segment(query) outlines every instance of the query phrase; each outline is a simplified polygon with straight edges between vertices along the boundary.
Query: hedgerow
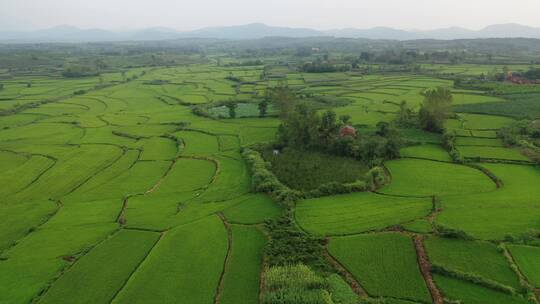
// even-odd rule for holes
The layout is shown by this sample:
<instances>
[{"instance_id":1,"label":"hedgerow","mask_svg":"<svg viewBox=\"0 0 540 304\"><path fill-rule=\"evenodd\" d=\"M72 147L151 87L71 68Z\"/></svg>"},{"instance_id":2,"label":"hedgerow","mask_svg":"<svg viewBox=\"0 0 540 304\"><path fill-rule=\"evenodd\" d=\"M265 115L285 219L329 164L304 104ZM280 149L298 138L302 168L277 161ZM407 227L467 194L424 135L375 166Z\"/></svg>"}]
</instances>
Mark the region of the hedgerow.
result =
<instances>
[{"instance_id":1,"label":"hedgerow","mask_svg":"<svg viewBox=\"0 0 540 304\"><path fill-rule=\"evenodd\" d=\"M455 146L456 142L456 135L455 131L451 131L445 130L442 137L443 141L443 146L448 152L452 160L457 163L461 163L465 162L463 157L459 151Z\"/></svg>"},{"instance_id":2,"label":"hedgerow","mask_svg":"<svg viewBox=\"0 0 540 304\"><path fill-rule=\"evenodd\" d=\"M513 288L503 284L472 274L454 270L450 270L443 267L439 265L432 264L431 269L432 273L436 273L450 277L459 279L473 283L495 290L514 295L516 294L516 290Z\"/></svg>"}]
</instances>

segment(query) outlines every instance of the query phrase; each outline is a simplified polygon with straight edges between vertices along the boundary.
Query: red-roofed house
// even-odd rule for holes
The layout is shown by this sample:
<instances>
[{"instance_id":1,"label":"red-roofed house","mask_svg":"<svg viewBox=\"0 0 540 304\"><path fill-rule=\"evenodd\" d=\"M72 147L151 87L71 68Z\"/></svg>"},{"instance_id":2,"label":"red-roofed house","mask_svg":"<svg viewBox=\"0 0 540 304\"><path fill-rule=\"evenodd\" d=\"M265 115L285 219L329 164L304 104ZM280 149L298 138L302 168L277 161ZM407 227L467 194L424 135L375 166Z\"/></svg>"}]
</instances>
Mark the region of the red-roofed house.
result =
<instances>
[{"instance_id":1,"label":"red-roofed house","mask_svg":"<svg viewBox=\"0 0 540 304\"><path fill-rule=\"evenodd\" d=\"M348 124L340 129L340 136L345 137L343 136L347 136L356 137L356 129Z\"/></svg>"}]
</instances>

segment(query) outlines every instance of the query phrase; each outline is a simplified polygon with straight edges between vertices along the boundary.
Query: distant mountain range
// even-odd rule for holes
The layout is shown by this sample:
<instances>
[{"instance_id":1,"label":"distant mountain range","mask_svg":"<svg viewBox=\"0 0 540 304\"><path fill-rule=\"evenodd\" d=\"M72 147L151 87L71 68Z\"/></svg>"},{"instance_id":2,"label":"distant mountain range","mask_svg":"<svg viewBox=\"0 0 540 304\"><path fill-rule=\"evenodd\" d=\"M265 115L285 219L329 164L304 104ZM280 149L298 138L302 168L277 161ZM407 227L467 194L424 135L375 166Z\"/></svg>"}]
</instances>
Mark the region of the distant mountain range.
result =
<instances>
[{"instance_id":1,"label":"distant mountain range","mask_svg":"<svg viewBox=\"0 0 540 304\"><path fill-rule=\"evenodd\" d=\"M99 29L81 29L70 26L58 26L49 29L25 32L0 32L0 41L5 42L82 42L115 41L129 41L166 40L186 38L211 38L236 40L247 39L255 39L267 37L320 37L325 36L345 38L359 38L393 40L407 40L430 39L450 40L461 39L492 38L533 38L540 39L540 28L511 23L505 24L490 25L480 30L473 30L457 27L429 30L403 30L386 27L377 27L366 29L360 29L350 28L322 31L306 28L296 28L269 26L261 23L254 23L245 25L220 27L212 27L183 32L172 29L159 27L145 29L134 31L116 32Z\"/></svg>"}]
</instances>

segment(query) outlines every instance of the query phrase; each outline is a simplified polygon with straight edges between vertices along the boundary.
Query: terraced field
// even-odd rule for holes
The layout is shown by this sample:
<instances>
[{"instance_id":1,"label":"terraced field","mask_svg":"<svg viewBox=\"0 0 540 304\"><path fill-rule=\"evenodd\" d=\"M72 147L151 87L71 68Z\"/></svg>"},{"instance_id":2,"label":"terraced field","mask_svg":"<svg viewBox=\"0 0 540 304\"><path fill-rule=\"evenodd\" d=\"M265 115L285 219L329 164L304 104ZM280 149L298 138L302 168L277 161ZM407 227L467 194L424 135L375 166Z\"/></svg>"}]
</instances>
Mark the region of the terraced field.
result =
<instances>
[{"instance_id":1,"label":"terraced field","mask_svg":"<svg viewBox=\"0 0 540 304\"><path fill-rule=\"evenodd\" d=\"M540 171L521 149L505 147L496 132L513 120L507 117L479 114L459 114L445 125L457 133L456 147L467 163L455 163L442 145L441 136L411 128L401 130L402 137L415 144L400 149L401 158L382 163L390 181L381 188L371 191L302 199L288 206L276 202L264 193L253 193L251 173L241 154L242 147L273 141L280 122L273 107L267 117L259 117L257 98L281 80L308 98L333 98L348 101L333 108L338 116L346 113L361 132L371 132L380 121L394 121L402 100L417 112L427 89L453 85L451 81L424 75L400 74L362 75L350 72L302 73L286 65L252 66L221 66L211 63L130 69L125 81L119 72L74 79L40 76L20 76L3 82L5 89L0 92L0 289L0 303L260 303L268 262L269 246L282 231L268 231L271 224L284 217L293 219L294 234L315 239L328 262L324 271L332 273L348 297L387 301L382 303L442 303L443 298L464 303L539 303L533 292L540 293L540 255L538 237L540 226ZM456 105L507 101L475 91L453 88ZM482 65L426 66L431 71L477 75L490 69ZM236 118L230 118L223 102L230 100L242 102ZM215 105L208 116L194 114L194 106Z\"/></svg>"}]
</instances>

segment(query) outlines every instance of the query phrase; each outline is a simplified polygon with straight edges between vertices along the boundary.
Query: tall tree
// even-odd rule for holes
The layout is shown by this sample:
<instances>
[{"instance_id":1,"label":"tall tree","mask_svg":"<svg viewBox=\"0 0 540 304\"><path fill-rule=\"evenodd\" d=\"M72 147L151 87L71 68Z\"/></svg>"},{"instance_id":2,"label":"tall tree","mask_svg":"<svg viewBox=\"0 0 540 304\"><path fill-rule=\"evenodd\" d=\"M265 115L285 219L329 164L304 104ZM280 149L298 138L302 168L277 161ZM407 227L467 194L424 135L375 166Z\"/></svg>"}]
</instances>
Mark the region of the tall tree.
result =
<instances>
[{"instance_id":1,"label":"tall tree","mask_svg":"<svg viewBox=\"0 0 540 304\"><path fill-rule=\"evenodd\" d=\"M453 99L451 91L447 88L440 87L436 89L429 90L425 93L425 97L419 113L420 126L427 131L441 133L444 128L444 123L451 113L451 107Z\"/></svg>"},{"instance_id":2,"label":"tall tree","mask_svg":"<svg viewBox=\"0 0 540 304\"><path fill-rule=\"evenodd\" d=\"M232 101L226 104L227 109L228 107L229 113L229 117L231 118L235 118L236 116L236 109L238 106L238 104L236 102Z\"/></svg>"},{"instance_id":3,"label":"tall tree","mask_svg":"<svg viewBox=\"0 0 540 304\"><path fill-rule=\"evenodd\" d=\"M269 101L269 99L265 96L260 102L258 105L259 113L260 117L265 117L267 113Z\"/></svg>"},{"instance_id":4,"label":"tall tree","mask_svg":"<svg viewBox=\"0 0 540 304\"><path fill-rule=\"evenodd\" d=\"M286 119L282 120L282 123L278 131L279 138L282 144L292 147L303 149L308 149L314 147L317 143L319 135L319 130L320 118L315 110L311 109L301 103L290 113Z\"/></svg>"},{"instance_id":5,"label":"tall tree","mask_svg":"<svg viewBox=\"0 0 540 304\"><path fill-rule=\"evenodd\" d=\"M336 117L336 112L329 110L324 112L321 118L319 129L319 145L324 148L330 148L333 144L341 126L339 122Z\"/></svg>"},{"instance_id":6,"label":"tall tree","mask_svg":"<svg viewBox=\"0 0 540 304\"><path fill-rule=\"evenodd\" d=\"M407 102L403 100L400 104L399 109L397 120L397 124L401 126L408 126L412 124L412 110L408 107Z\"/></svg>"},{"instance_id":7,"label":"tall tree","mask_svg":"<svg viewBox=\"0 0 540 304\"><path fill-rule=\"evenodd\" d=\"M297 101L295 93L287 86L281 81L277 86L273 88L267 89L265 98L268 98L275 106L279 112L281 119L286 119L289 114L293 112L296 106Z\"/></svg>"}]
</instances>

